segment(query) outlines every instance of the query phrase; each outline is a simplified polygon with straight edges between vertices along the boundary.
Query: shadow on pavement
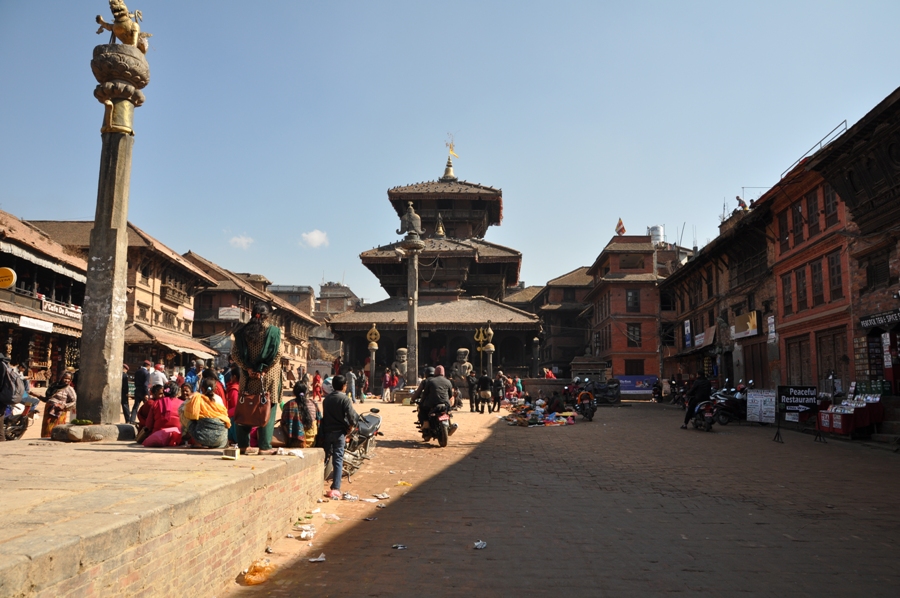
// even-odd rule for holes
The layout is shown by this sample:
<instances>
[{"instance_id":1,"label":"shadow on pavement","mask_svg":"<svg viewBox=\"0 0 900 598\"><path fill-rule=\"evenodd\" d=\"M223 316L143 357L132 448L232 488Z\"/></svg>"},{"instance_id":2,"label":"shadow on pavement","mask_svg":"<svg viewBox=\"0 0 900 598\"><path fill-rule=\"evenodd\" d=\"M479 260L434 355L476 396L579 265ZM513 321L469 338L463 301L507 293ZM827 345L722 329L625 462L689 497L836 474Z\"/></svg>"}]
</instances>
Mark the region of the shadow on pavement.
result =
<instances>
[{"instance_id":1,"label":"shadow on pavement","mask_svg":"<svg viewBox=\"0 0 900 598\"><path fill-rule=\"evenodd\" d=\"M900 521L893 504L900 487L894 456L825 447L799 439L783 446L770 441L771 429L729 426L729 434L697 434L678 429L683 411L652 404L603 411L593 422L554 428L518 428L494 421L488 436L463 456L460 447L426 451L412 450L404 457L413 486L401 495L396 476L361 479L347 490L362 497L391 485L392 498L384 509L372 509L373 521L362 521L363 515L328 523L318 515L311 522L318 528L337 528L338 533L309 549L309 557L325 553L326 562L310 563L305 557L280 570L264 585L236 590L233 595L300 596L540 596L544 595L641 596L678 592L717 595L740 593L755 595L894 595L900 581L893 564L900 555L893 533ZM829 496L810 494L810 485L797 485L798 475L828 462L830 479L845 482L829 488ZM417 448L397 439L396 449ZM488 544L484 551L473 548L480 539ZM879 477L881 485L857 484ZM390 468L394 454L381 456Z\"/></svg>"}]
</instances>

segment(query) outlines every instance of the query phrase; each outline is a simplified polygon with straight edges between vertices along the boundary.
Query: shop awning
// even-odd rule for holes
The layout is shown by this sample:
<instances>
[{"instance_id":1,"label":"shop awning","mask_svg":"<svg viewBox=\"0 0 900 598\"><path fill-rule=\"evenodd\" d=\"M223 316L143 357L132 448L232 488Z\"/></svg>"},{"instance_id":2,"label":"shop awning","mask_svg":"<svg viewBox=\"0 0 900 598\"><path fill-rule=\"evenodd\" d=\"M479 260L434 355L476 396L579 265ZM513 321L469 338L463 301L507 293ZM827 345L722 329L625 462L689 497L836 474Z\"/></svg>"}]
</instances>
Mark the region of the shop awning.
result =
<instances>
[{"instance_id":1,"label":"shop awning","mask_svg":"<svg viewBox=\"0 0 900 598\"><path fill-rule=\"evenodd\" d=\"M174 351L181 353L191 354L203 359L210 359L214 358L214 355L205 352L194 348L190 348L182 347L172 344L163 342L159 343Z\"/></svg>"}]
</instances>

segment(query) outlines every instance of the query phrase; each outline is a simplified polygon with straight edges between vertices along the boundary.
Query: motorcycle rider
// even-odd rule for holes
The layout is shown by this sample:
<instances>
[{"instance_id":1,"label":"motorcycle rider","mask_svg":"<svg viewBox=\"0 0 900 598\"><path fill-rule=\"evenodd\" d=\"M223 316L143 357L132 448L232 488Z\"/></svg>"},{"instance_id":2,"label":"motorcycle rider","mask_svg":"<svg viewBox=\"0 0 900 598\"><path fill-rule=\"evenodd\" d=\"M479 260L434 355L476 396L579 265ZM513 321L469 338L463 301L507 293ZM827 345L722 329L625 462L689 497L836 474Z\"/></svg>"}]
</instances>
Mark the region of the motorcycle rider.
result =
<instances>
[{"instance_id":1,"label":"motorcycle rider","mask_svg":"<svg viewBox=\"0 0 900 598\"><path fill-rule=\"evenodd\" d=\"M711 393L711 384L703 371L699 371L691 388L687 391L687 395L690 399L685 414L684 422L681 428L686 429L688 424L693 416L697 405L702 402L710 399Z\"/></svg>"},{"instance_id":2,"label":"motorcycle rider","mask_svg":"<svg viewBox=\"0 0 900 598\"><path fill-rule=\"evenodd\" d=\"M452 391L452 384L446 377L441 374L436 374L435 367L425 367L425 373L426 379L421 388L421 399L419 403L418 417L419 421L423 423L427 421L429 415L438 405L442 403L446 405L448 412L451 406L450 399ZM451 427L450 433L456 430Z\"/></svg>"}]
</instances>

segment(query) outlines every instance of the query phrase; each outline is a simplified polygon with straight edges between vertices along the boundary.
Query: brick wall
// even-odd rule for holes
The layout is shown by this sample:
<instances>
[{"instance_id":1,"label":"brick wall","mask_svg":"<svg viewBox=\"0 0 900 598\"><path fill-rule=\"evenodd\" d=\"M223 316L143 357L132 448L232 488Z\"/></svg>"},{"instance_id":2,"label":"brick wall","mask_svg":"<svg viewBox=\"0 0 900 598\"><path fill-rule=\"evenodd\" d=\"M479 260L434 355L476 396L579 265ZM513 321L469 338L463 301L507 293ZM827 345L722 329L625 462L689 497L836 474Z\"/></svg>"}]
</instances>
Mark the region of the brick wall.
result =
<instances>
[{"instance_id":1,"label":"brick wall","mask_svg":"<svg viewBox=\"0 0 900 598\"><path fill-rule=\"evenodd\" d=\"M132 598L184 596L219 596L254 559L265 556L265 547L288 530L291 523L313 507L323 487L323 454L321 449L304 449L305 459L291 458L283 462L285 466L270 469L202 493L186 493L164 506L148 504L135 529L108 527L92 538L83 538L83 556L73 565L79 568L76 575L35 592L26 592L17 595L45 598L88 598L96 596L128 596ZM42 588L41 572L33 569L30 581L31 588Z\"/></svg>"}]
</instances>

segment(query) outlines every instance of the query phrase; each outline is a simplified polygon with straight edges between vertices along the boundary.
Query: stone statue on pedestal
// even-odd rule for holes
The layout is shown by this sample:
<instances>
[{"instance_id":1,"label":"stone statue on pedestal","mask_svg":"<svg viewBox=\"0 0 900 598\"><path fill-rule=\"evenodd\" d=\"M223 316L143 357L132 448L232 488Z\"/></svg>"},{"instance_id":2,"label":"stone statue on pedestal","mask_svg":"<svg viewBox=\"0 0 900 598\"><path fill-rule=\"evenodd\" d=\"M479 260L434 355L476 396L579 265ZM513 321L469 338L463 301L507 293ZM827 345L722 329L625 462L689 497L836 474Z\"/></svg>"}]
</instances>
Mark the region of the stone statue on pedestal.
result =
<instances>
[{"instance_id":1,"label":"stone statue on pedestal","mask_svg":"<svg viewBox=\"0 0 900 598\"><path fill-rule=\"evenodd\" d=\"M395 360L391 365L391 369L400 379L400 387L407 385L408 354L408 350L405 348L396 349ZM413 384L416 382L413 379Z\"/></svg>"},{"instance_id":2,"label":"stone statue on pedestal","mask_svg":"<svg viewBox=\"0 0 900 598\"><path fill-rule=\"evenodd\" d=\"M457 352L456 360L451 368L451 379L455 382L460 393L460 398L468 398L468 386L467 379L473 369L472 364L468 362L469 349L465 348L459 348Z\"/></svg>"}]
</instances>

